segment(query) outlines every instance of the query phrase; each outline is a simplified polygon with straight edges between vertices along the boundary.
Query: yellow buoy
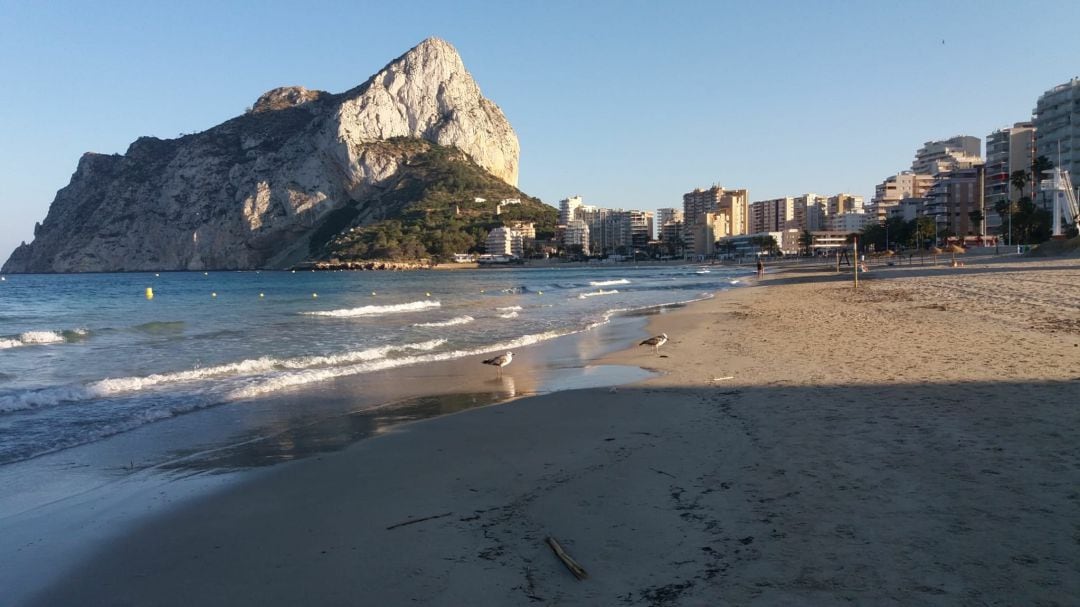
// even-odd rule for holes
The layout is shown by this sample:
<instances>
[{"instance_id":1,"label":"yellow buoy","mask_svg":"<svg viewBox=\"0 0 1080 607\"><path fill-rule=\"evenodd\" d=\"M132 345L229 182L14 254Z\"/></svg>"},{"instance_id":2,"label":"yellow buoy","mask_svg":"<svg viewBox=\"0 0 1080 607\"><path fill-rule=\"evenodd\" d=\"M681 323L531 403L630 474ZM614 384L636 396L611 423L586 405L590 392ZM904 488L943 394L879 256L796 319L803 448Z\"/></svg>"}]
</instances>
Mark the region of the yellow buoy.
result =
<instances>
[{"instance_id":1,"label":"yellow buoy","mask_svg":"<svg viewBox=\"0 0 1080 607\"><path fill-rule=\"evenodd\" d=\"M145 289L145 295L146 299L150 300L153 299L154 295L153 290L150 286Z\"/></svg>"},{"instance_id":2,"label":"yellow buoy","mask_svg":"<svg viewBox=\"0 0 1080 607\"><path fill-rule=\"evenodd\" d=\"M319 297L318 296L317 293L312 293L312 297L315 298Z\"/></svg>"},{"instance_id":3,"label":"yellow buoy","mask_svg":"<svg viewBox=\"0 0 1080 607\"><path fill-rule=\"evenodd\" d=\"M217 293L216 292L212 292L211 295L211 297L215 298L217 297Z\"/></svg>"},{"instance_id":4,"label":"yellow buoy","mask_svg":"<svg viewBox=\"0 0 1080 607\"><path fill-rule=\"evenodd\" d=\"M371 292L372 297L373 296L376 296L376 292L372 291L374 292Z\"/></svg>"},{"instance_id":5,"label":"yellow buoy","mask_svg":"<svg viewBox=\"0 0 1080 607\"><path fill-rule=\"evenodd\" d=\"M431 296L430 292L427 292L426 295L427 297L431 297Z\"/></svg>"},{"instance_id":6,"label":"yellow buoy","mask_svg":"<svg viewBox=\"0 0 1080 607\"><path fill-rule=\"evenodd\" d=\"M259 296L261 298L265 297L264 296L264 293L260 293Z\"/></svg>"}]
</instances>

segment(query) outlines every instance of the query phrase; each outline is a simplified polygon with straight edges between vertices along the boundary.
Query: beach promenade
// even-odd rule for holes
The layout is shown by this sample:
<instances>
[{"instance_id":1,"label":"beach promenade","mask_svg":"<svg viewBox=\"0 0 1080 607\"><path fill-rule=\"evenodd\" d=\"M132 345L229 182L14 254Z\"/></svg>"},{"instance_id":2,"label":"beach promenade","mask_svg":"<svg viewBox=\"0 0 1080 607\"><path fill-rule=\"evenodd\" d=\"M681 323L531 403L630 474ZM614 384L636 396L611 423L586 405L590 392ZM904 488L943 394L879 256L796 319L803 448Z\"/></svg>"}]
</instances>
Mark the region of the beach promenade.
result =
<instances>
[{"instance_id":1,"label":"beach promenade","mask_svg":"<svg viewBox=\"0 0 1080 607\"><path fill-rule=\"evenodd\" d=\"M90 559L34 604L127 605L747 605L1069 605L1080 593L1080 260L1033 261L969 260L966 267L926 266L872 269L854 291L847 277L823 271L784 272L709 300L653 316L648 330L671 336L658 355L645 346L628 349L604 362L649 367L663 373L641 384L549 394L406 425L338 452L291 463L160 517ZM590 576L577 581L544 541L553 536Z\"/></svg>"}]
</instances>

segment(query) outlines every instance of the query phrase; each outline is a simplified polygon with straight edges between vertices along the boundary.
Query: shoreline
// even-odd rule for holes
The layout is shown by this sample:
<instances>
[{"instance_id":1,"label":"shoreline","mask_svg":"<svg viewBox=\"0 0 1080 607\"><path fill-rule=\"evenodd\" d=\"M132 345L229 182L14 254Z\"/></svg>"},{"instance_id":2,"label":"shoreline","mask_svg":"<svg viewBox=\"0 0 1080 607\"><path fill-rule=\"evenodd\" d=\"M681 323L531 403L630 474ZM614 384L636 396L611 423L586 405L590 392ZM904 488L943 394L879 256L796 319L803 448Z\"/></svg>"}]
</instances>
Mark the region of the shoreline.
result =
<instances>
[{"instance_id":1,"label":"shoreline","mask_svg":"<svg viewBox=\"0 0 1080 607\"><path fill-rule=\"evenodd\" d=\"M431 604L556 602L574 604L659 604L856 602L953 604L968 601L1063 604L1080 592L1073 531L1080 480L1079 415L1074 406L1080 344L1080 269L1077 262L1032 260L951 268L906 268L877 273L853 291L843 274L783 271L752 285L652 317L649 330L672 336L656 357L650 348L633 347L598 358L597 362L654 368L663 374L627 387L560 392L410 424L338 452L276 467L141 527L70 573L65 586L38 597L38 605L70 598L174 604L283 604L298 601L400 603L415 600ZM591 573L588 582L575 581L542 542L550 534Z\"/></svg>"}]
</instances>

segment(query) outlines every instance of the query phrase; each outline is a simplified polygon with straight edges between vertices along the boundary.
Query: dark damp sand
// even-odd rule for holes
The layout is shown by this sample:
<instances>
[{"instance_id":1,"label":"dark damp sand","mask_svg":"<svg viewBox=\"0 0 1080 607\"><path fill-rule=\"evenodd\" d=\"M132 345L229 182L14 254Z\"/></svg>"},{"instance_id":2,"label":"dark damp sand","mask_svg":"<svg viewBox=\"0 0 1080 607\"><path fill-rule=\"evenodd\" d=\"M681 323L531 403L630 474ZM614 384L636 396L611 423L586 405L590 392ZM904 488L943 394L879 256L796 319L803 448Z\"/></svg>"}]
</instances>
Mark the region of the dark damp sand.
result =
<instances>
[{"instance_id":1,"label":"dark damp sand","mask_svg":"<svg viewBox=\"0 0 1080 607\"><path fill-rule=\"evenodd\" d=\"M241 604L630 605L800 604L1069 605L1080 595L1080 317L1080 263L982 264L971 262L963 271L881 270L856 292L829 272L790 273L766 278L776 287L744 289L652 319L651 329L673 337L658 356L641 347L611 357L613 362L655 367L667 375L634 386L561 392L410 424L342 451L283 465L149 522L78 566L34 604L233 605ZM591 575L576 581L543 542L552 535Z\"/></svg>"},{"instance_id":2,"label":"dark damp sand","mask_svg":"<svg viewBox=\"0 0 1080 607\"><path fill-rule=\"evenodd\" d=\"M360 440L389 433L402 424L559 390L627 383L648 377L651 373L635 366L600 364L595 360L643 336L647 313L619 317L593 330L517 349L514 364L502 373L479 363L486 355L412 366L317 383L251 401L210 408L152 424L98 442L0 468L0 584L0 605L18 604L42 587L57 584L69 567L99 551L106 542L131 532L136 524L171 512L197 498L265 473L271 465L341 450Z\"/></svg>"}]
</instances>

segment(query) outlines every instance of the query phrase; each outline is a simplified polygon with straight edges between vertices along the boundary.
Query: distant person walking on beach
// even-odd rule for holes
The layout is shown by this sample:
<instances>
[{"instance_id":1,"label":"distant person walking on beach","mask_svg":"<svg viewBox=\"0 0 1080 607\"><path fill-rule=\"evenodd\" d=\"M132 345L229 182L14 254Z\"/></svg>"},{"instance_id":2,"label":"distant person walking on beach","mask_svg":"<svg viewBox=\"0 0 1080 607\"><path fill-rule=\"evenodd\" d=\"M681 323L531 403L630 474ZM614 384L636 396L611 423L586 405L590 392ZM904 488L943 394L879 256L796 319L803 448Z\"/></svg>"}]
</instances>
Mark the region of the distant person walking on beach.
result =
<instances>
[{"instance_id":1,"label":"distant person walking on beach","mask_svg":"<svg viewBox=\"0 0 1080 607\"><path fill-rule=\"evenodd\" d=\"M765 269L764 264L760 256L757 261L757 277L760 278L764 277Z\"/></svg>"}]
</instances>

